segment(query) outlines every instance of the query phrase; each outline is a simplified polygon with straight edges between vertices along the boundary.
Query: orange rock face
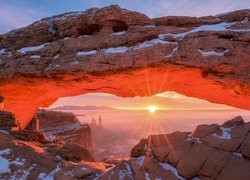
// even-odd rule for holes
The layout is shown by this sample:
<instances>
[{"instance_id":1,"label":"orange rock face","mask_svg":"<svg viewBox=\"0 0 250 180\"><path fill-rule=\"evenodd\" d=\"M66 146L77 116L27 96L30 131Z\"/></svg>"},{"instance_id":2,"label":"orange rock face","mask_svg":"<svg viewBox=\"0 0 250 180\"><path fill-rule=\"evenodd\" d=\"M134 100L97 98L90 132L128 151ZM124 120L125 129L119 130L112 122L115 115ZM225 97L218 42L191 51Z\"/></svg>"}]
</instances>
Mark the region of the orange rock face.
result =
<instances>
[{"instance_id":1,"label":"orange rock face","mask_svg":"<svg viewBox=\"0 0 250 180\"><path fill-rule=\"evenodd\" d=\"M118 6L110 6L100 9L96 8L76 13L68 13L43 19L28 26L0 36L0 96L5 98L5 110L15 113L23 129L32 118L38 107L48 107L60 97L78 95L91 92L100 92L111 93L122 97L147 96L166 91L175 91L185 95L203 99L213 102L225 104L244 109L250 109L250 82L249 73L250 65L249 61L250 43L249 21L250 15L249 10L243 10L223 15L196 18L182 17L167 17L151 19L142 14L123 9Z\"/></svg>"}]
</instances>

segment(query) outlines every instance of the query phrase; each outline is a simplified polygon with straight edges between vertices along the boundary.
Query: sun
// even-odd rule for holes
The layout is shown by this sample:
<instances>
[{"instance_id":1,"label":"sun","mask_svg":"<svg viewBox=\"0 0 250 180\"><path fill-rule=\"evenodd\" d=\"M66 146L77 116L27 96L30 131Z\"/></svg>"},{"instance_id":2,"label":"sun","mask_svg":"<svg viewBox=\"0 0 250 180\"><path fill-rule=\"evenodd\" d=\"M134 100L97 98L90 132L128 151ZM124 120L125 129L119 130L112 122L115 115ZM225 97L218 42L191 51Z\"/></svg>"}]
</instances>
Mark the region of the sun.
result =
<instances>
[{"instance_id":1,"label":"sun","mask_svg":"<svg viewBox=\"0 0 250 180\"><path fill-rule=\"evenodd\" d=\"M151 113L154 113L158 110L160 109L156 106L149 106L148 108L147 106L147 110Z\"/></svg>"}]
</instances>

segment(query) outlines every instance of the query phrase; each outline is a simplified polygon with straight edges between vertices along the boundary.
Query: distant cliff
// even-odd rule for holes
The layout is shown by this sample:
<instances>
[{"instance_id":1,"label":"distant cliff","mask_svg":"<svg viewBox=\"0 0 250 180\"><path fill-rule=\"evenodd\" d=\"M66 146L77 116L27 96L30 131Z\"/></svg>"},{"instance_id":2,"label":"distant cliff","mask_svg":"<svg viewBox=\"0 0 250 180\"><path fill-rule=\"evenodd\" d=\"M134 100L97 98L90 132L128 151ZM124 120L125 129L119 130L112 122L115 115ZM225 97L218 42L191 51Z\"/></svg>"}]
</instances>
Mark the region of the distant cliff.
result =
<instances>
[{"instance_id":1,"label":"distant cliff","mask_svg":"<svg viewBox=\"0 0 250 180\"><path fill-rule=\"evenodd\" d=\"M40 129L47 138L51 140L60 139L60 141L67 143L75 143L80 145L87 149L91 152L93 151L92 148L91 129L89 125L80 123L79 121L73 113L55 111L39 110L37 113L37 117L39 121L40 127Z\"/></svg>"}]
</instances>

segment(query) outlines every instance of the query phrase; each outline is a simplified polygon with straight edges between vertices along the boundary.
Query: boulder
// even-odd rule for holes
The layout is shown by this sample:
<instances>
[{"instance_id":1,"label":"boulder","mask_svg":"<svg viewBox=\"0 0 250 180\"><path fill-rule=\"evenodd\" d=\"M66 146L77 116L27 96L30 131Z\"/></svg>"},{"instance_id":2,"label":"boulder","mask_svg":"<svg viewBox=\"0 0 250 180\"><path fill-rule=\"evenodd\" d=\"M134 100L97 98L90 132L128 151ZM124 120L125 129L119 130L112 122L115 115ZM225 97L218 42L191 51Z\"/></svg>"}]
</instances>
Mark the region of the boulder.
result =
<instances>
[{"instance_id":1,"label":"boulder","mask_svg":"<svg viewBox=\"0 0 250 180\"><path fill-rule=\"evenodd\" d=\"M171 164L171 165L176 166L180 160L180 158L181 160L186 153L190 150L193 145L193 143L189 141L184 141L186 142L179 143L178 145L174 146L170 152L167 157L167 160L166 161Z\"/></svg>"},{"instance_id":2,"label":"boulder","mask_svg":"<svg viewBox=\"0 0 250 180\"><path fill-rule=\"evenodd\" d=\"M220 174L218 175L216 179L220 180L229 179L233 179L248 180L250 176L250 162L237 156L232 156L228 162L222 170Z\"/></svg>"},{"instance_id":3,"label":"boulder","mask_svg":"<svg viewBox=\"0 0 250 180\"><path fill-rule=\"evenodd\" d=\"M17 120L15 115L13 113L5 111L1 111L0 109L0 129L7 129L9 130L16 129L16 130L20 128L20 126L18 120Z\"/></svg>"},{"instance_id":4,"label":"boulder","mask_svg":"<svg viewBox=\"0 0 250 180\"><path fill-rule=\"evenodd\" d=\"M44 144L49 143L49 142L44 136L41 132L37 131L23 130L19 130L21 131L10 131L10 134L16 138L23 141L31 141L38 142Z\"/></svg>"},{"instance_id":5,"label":"boulder","mask_svg":"<svg viewBox=\"0 0 250 180\"><path fill-rule=\"evenodd\" d=\"M223 127L227 127L228 128L241 125L245 124L245 123L242 117L240 116L238 116L230 120L225 122L224 124L223 122Z\"/></svg>"},{"instance_id":6,"label":"boulder","mask_svg":"<svg viewBox=\"0 0 250 180\"><path fill-rule=\"evenodd\" d=\"M131 153L131 157L137 157L144 156L146 155L147 145L147 139L141 139L137 145L132 148Z\"/></svg>"},{"instance_id":7,"label":"boulder","mask_svg":"<svg viewBox=\"0 0 250 180\"><path fill-rule=\"evenodd\" d=\"M68 161L79 162L83 160L86 161L94 161L93 157L92 156L88 150L81 146L80 145L71 143L72 144L56 145L57 146L53 145L48 147L47 150L49 152L55 156L59 156L65 160Z\"/></svg>"},{"instance_id":8,"label":"boulder","mask_svg":"<svg viewBox=\"0 0 250 180\"><path fill-rule=\"evenodd\" d=\"M34 131L39 131L40 130L39 127L39 121L36 115L35 115L26 127L25 129L27 130Z\"/></svg>"},{"instance_id":9,"label":"boulder","mask_svg":"<svg viewBox=\"0 0 250 180\"><path fill-rule=\"evenodd\" d=\"M245 139L241 145L240 148L240 150L243 155L243 157L249 160L250 160L250 133L248 133Z\"/></svg>"},{"instance_id":10,"label":"boulder","mask_svg":"<svg viewBox=\"0 0 250 180\"><path fill-rule=\"evenodd\" d=\"M217 176L221 171L227 163L230 158L231 158L232 154L231 152L227 152L220 150L215 150L210 156L203 166L202 167L199 172L198 171L199 176L203 176L208 178L211 179L216 179Z\"/></svg>"},{"instance_id":11,"label":"boulder","mask_svg":"<svg viewBox=\"0 0 250 180\"><path fill-rule=\"evenodd\" d=\"M181 175L188 179L192 178L196 176L203 165L207 160L211 154L212 153L216 150L202 143L195 143L192 147L180 160L177 165L177 168L180 174Z\"/></svg>"},{"instance_id":12,"label":"boulder","mask_svg":"<svg viewBox=\"0 0 250 180\"><path fill-rule=\"evenodd\" d=\"M198 126L197 126L195 130L193 131L192 135L195 137L200 138L205 137L217 131L218 129L219 131L219 125L215 124L211 125L207 125L203 124Z\"/></svg>"}]
</instances>

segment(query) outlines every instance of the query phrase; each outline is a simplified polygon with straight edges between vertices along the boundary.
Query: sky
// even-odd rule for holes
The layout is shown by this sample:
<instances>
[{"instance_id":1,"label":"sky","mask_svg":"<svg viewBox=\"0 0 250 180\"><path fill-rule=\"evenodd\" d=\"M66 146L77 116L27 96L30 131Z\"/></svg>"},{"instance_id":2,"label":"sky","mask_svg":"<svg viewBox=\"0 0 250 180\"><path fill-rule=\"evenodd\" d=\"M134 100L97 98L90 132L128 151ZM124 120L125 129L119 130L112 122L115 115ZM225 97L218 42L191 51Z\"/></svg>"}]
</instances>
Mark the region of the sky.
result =
<instances>
[{"instance_id":1,"label":"sky","mask_svg":"<svg viewBox=\"0 0 250 180\"><path fill-rule=\"evenodd\" d=\"M0 0L0 35L16 28L20 28L43 18L62 13L76 11L83 11L86 9L94 7L104 7L113 4L117 4L124 8L131 10L138 11L147 15L152 18L171 15L194 16L199 16L214 15L231 11L250 8L250 0L122 0L74 0ZM227 106L213 104L206 101L188 97L172 92L166 92L153 97L139 98L141 97L129 98L121 98L113 95L105 94L88 94L74 97L62 98L52 105L54 107L64 105L105 105L117 108L126 109L138 109L147 107L153 105L166 109L197 109L206 108L211 109L231 108Z\"/></svg>"},{"instance_id":2,"label":"sky","mask_svg":"<svg viewBox=\"0 0 250 180\"><path fill-rule=\"evenodd\" d=\"M171 15L201 16L210 15L214 15L230 11L250 8L250 0L0 0L0 34L5 33L13 29L25 26L33 22L49 16L72 11L82 11L89 8L96 7L102 7L107 6L113 4L117 4L124 8L141 12L151 17L157 17Z\"/></svg>"},{"instance_id":3,"label":"sky","mask_svg":"<svg viewBox=\"0 0 250 180\"><path fill-rule=\"evenodd\" d=\"M79 106L85 106L89 105L98 106L106 106L111 107L116 109L133 110L148 110L149 107L155 107L159 110L190 110L221 109L232 109L234 108L224 105L211 103L207 101L182 95L175 92L169 92L169 91L150 97L142 97L124 98L120 97L110 94L102 93L98 93L86 94L78 96L61 98L53 104L52 103L51 108L55 107L68 105Z\"/></svg>"}]
</instances>

